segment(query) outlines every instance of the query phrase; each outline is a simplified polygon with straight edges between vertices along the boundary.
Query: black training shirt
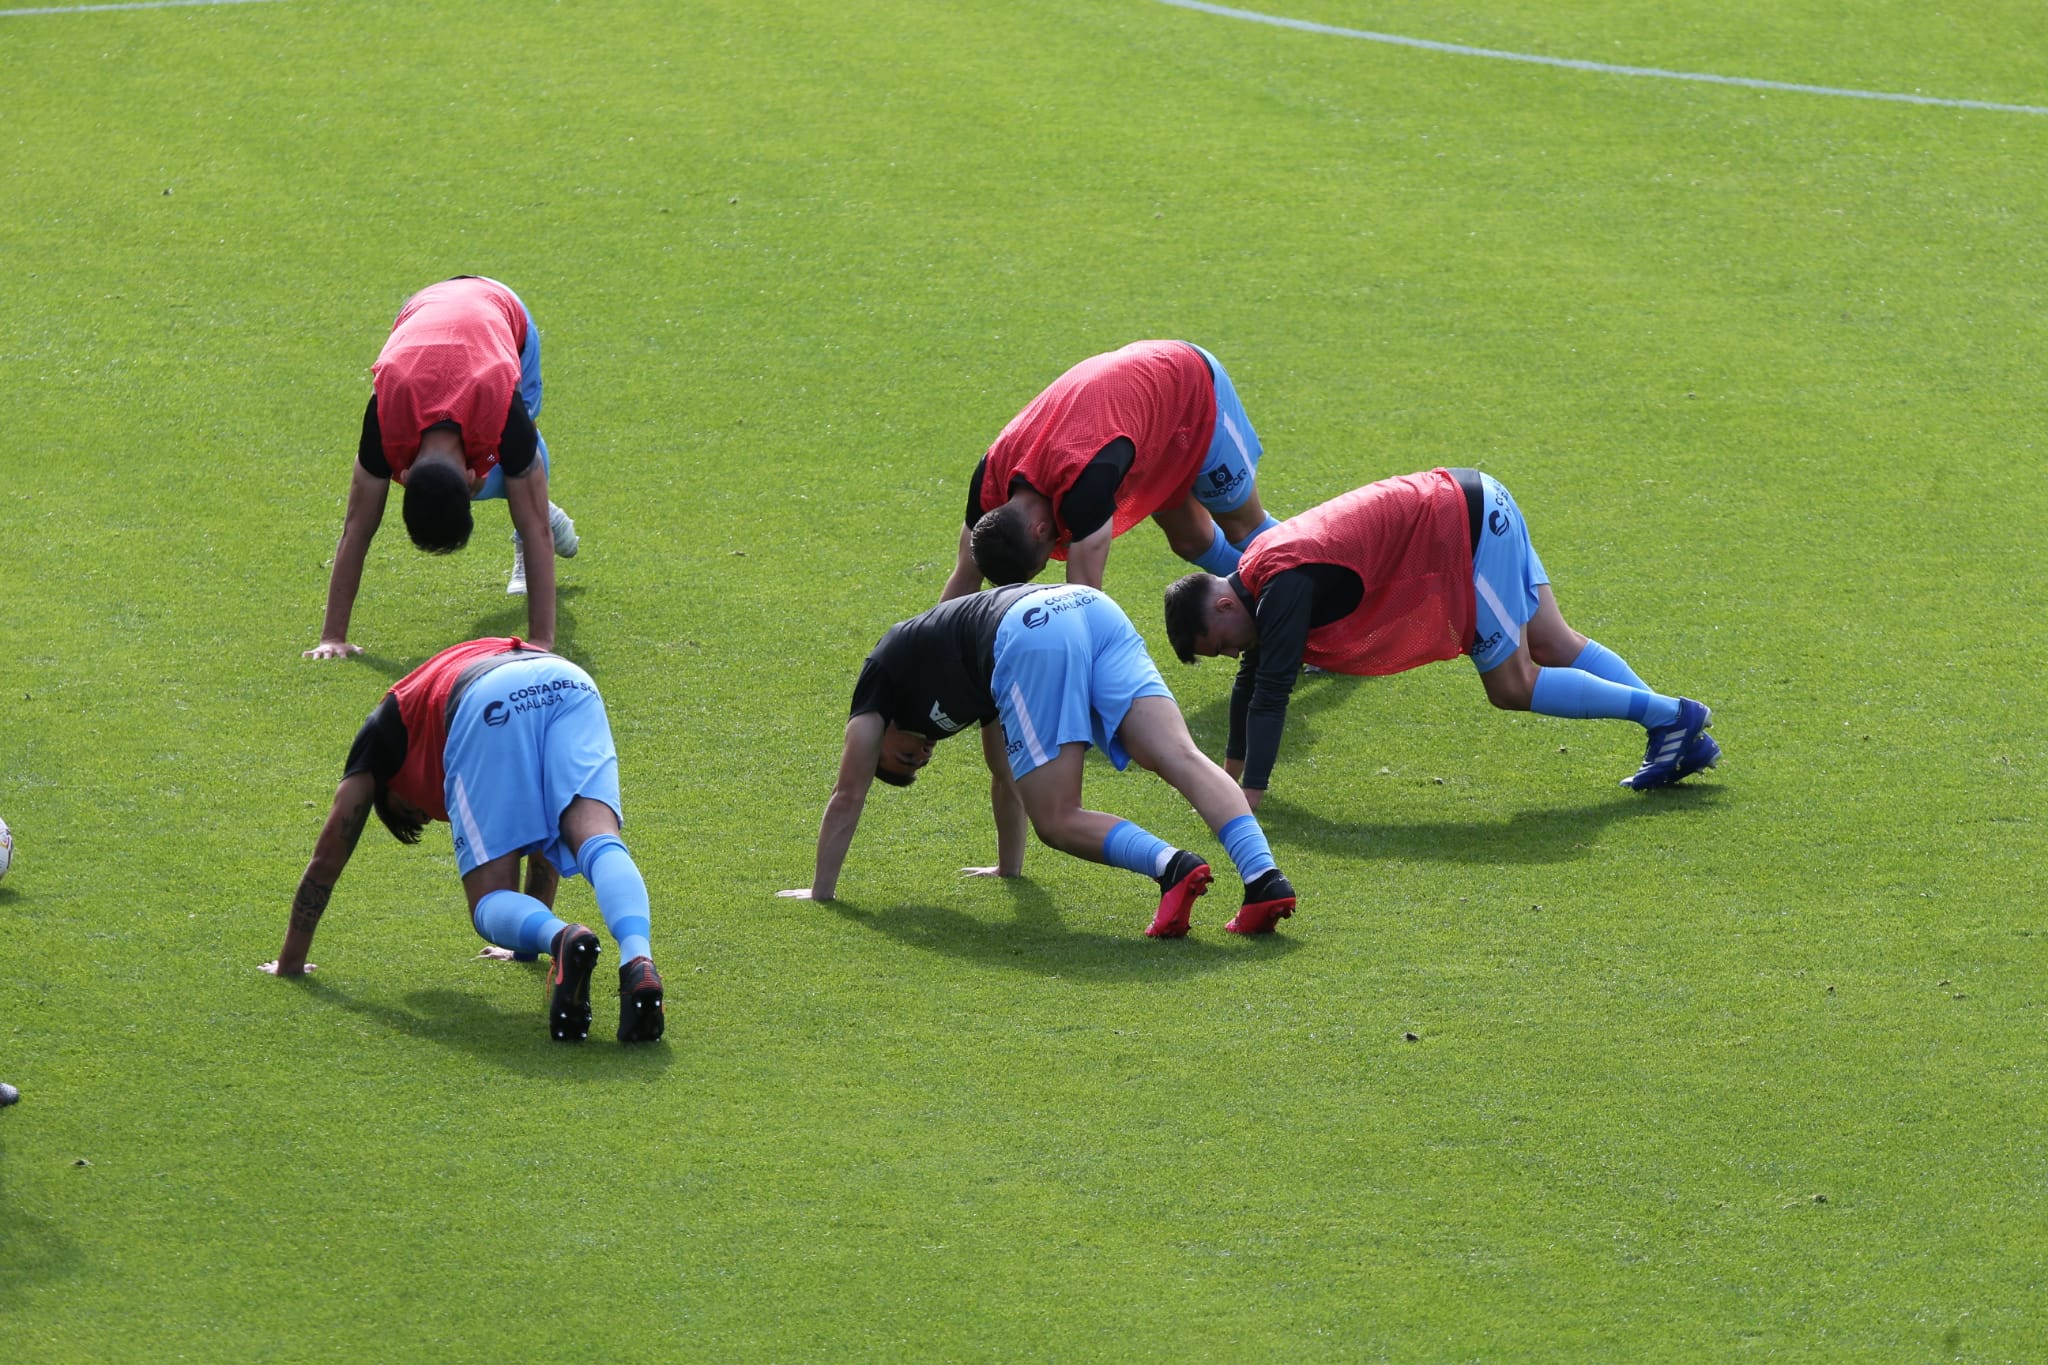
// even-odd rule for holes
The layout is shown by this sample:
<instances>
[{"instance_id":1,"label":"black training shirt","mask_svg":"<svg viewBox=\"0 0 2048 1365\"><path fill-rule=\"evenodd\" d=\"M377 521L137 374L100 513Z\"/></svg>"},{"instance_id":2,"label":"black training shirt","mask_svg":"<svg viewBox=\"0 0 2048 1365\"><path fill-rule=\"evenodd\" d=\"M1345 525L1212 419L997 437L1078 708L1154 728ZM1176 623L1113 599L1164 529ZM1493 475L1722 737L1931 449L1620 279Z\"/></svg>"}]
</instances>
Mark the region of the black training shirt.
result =
<instances>
[{"instance_id":1,"label":"black training shirt","mask_svg":"<svg viewBox=\"0 0 2048 1365\"><path fill-rule=\"evenodd\" d=\"M950 600L890 628L865 661L855 688L850 715L877 713L897 728L940 740L973 725L993 722L999 713L991 691L994 640L1004 613L1023 595L1045 589L1027 584L990 589Z\"/></svg>"},{"instance_id":2,"label":"black training shirt","mask_svg":"<svg viewBox=\"0 0 2048 1365\"><path fill-rule=\"evenodd\" d=\"M1128 437L1116 437L1093 457L1058 505L1059 520L1066 528L1070 541L1079 541L1111 521L1115 510L1117 492L1135 457L1135 446ZM967 526L971 527L990 509L982 505L982 490L986 475L986 455L977 466L970 487L966 513ZM1012 484L1028 486L1020 475Z\"/></svg>"},{"instance_id":3,"label":"black training shirt","mask_svg":"<svg viewBox=\"0 0 2048 1365\"><path fill-rule=\"evenodd\" d=\"M1343 619L1358 608L1364 593L1360 574L1338 565L1317 563L1303 565L1274 575L1254 602L1238 574L1230 575L1228 585L1252 609L1258 642L1243 652L1232 693L1226 757L1247 760L1240 782L1245 788L1266 789L1278 749L1292 687L1298 676L1308 633Z\"/></svg>"},{"instance_id":4,"label":"black training shirt","mask_svg":"<svg viewBox=\"0 0 2048 1365\"><path fill-rule=\"evenodd\" d=\"M532 468L537 458L539 437L536 429L516 389L511 400L499 447L499 465L507 477L522 477ZM377 411L376 396L373 392L366 406L359 443L358 462L368 473L387 480L393 477L384 451Z\"/></svg>"},{"instance_id":5,"label":"black training shirt","mask_svg":"<svg viewBox=\"0 0 2048 1365\"><path fill-rule=\"evenodd\" d=\"M344 778L363 772L371 773L380 787L389 782L402 768L408 749L408 733L402 719L396 696L388 692L369 715L352 743L343 774Z\"/></svg>"}]
</instances>

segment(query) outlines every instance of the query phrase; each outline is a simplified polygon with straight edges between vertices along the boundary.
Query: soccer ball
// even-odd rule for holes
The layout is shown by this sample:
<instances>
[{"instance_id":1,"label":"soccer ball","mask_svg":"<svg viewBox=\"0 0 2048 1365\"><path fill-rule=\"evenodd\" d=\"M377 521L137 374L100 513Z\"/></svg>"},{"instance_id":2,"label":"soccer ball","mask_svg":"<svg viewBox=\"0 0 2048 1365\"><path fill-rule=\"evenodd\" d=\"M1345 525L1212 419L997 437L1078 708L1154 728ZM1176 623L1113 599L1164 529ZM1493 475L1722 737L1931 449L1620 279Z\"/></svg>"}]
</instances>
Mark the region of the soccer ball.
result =
<instances>
[{"instance_id":1,"label":"soccer ball","mask_svg":"<svg viewBox=\"0 0 2048 1365\"><path fill-rule=\"evenodd\" d=\"M13 835L4 820L0 820L0 879L4 877L11 864L13 851Z\"/></svg>"}]
</instances>

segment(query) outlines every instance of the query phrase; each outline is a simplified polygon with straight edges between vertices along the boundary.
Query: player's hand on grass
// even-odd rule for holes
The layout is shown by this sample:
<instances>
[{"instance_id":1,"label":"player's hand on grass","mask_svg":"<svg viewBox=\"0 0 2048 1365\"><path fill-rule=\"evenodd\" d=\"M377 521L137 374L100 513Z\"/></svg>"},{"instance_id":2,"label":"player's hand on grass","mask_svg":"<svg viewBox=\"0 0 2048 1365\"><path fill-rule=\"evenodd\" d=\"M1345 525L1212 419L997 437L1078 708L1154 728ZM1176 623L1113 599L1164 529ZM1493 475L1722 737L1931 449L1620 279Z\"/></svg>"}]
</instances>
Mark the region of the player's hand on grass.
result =
<instances>
[{"instance_id":1,"label":"player's hand on grass","mask_svg":"<svg viewBox=\"0 0 2048 1365\"><path fill-rule=\"evenodd\" d=\"M1014 877L1022 874L1006 871L998 866L976 867L971 866L960 869L960 876L965 877Z\"/></svg>"},{"instance_id":2,"label":"player's hand on grass","mask_svg":"<svg viewBox=\"0 0 2048 1365\"><path fill-rule=\"evenodd\" d=\"M487 945L476 954L476 960L482 960L508 962L517 961L516 955L513 950L493 945Z\"/></svg>"},{"instance_id":3,"label":"player's hand on grass","mask_svg":"<svg viewBox=\"0 0 2048 1365\"><path fill-rule=\"evenodd\" d=\"M309 962L304 963L295 970L280 970L280 961L274 960L261 965L260 970L266 973L279 976L309 975L316 970L316 964Z\"/></svg>"},{"instance_id":4,"label":"player's hand on grass","mask_svg":"<svg viewBox=\"0 0 2048 1365\"><path fill-rule=\"evenodd\" d=\"M320 660L342 658L363 653L362 648L345 640L333 640L323 639L313 648L303 652L303 658Z\"/></svg>"},{"instance_id":5,"label":"player's hand on grass","mask_svg":"<svg viewBox=\"0 0 2048 1365\"><path fill-rule=\"evenodd\" d=\"M831 900L832 896L816 897L811 888L782 889L775 894L779 898L814 899Z\"/></svg>"},{"instance_id":6,"label":"player's hand on grass","mask_svg":"<svg viewBox=\"0 0 2048 1365\"><path fill-rule=\"evenodd\" d=\"M1256 812L1265 794L1265 789L1242 788L1242 792L1251 811Z\"/></svg>"}]
</instances>

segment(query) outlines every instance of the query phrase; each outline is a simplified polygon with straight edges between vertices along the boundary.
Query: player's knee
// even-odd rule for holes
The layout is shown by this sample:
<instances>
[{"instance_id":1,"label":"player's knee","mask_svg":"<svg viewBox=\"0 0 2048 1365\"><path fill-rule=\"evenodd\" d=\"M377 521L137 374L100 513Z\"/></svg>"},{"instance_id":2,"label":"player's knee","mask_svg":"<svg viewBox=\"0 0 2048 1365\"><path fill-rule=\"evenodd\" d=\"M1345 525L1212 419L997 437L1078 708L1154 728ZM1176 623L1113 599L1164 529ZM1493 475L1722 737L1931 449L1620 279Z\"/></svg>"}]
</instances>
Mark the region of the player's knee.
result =
<instances>
[{"instance_id":1,"label":"player's knee","mask_svg":"<svg viewBox=\"0 0 2048 1365\"><path fill-rule=\"evenodd\" d=\"M1031 813L1031 822L1035 834L1043 844L1058 851L1070 853L1081 853L1089 844L1084 831L1079 829L1081 811L1077 807Z\"/></svg>"},{"instance_id":2,"label":"player's knee","mask_svg":"<svg viewBox=\"0 0 2048 1365\"><path fill-rule=\"evenodd\" d=\"M1529 711L1533 694L1536 668L1532 666L1525 666L1521 658L1511 658L1505 663L1481 676L1489 702L1497 709L1516 711Z\"/></svg>"},{"instance_id":3,"label":"player's knee","mask_svg":"<svg viewBox=\"0 0 2048 1365\"><path fill-rule=\"evenodd\" d=\"M1585 638L1567 629L1563 633L1551 635L1531 635L1528 642L1531 658L1539 667L1570 667L1579 656L1585 644Z\"/></svg>"}]
</instances>

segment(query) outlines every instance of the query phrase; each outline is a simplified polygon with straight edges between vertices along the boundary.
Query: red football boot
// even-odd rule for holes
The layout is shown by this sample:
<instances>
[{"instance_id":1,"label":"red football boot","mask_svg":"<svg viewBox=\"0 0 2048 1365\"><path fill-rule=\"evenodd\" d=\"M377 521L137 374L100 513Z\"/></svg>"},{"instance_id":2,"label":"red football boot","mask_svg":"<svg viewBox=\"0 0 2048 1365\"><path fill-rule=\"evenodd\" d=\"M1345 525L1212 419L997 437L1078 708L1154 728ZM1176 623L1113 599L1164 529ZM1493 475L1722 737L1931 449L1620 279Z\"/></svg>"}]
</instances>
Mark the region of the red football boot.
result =
<instances>
[{"instance_id":1,"label":"red football boot","mask_svg":"<svg viewBox=\"0 0 2048 1365\"><path fill-rule=\"evenodd\" d=\"M1191 852L1177 851L1163 874L1156 879L1161 887L1162 895L1154 920L1146 932L1147 936L1163 938L1183 937L1188 933L1190 913L1194 901L1205 893L1214 878L1210 867Z\"/></svg>"},{"instance_id":2,"label":"red football boot","mask_svg":"<svg viewBox=\"0 0 2048 1365\"><path fill-rule=\"evenodd\" d=\"M1243 934L1258 934L1272 932L1279 921L1292 915L1297 902L1295 891L1285 877L1276 869L1271 869L1246 888L1244 902L1239 911L1225 927L1228 932Z\"/></svg>"}]
</instances>

